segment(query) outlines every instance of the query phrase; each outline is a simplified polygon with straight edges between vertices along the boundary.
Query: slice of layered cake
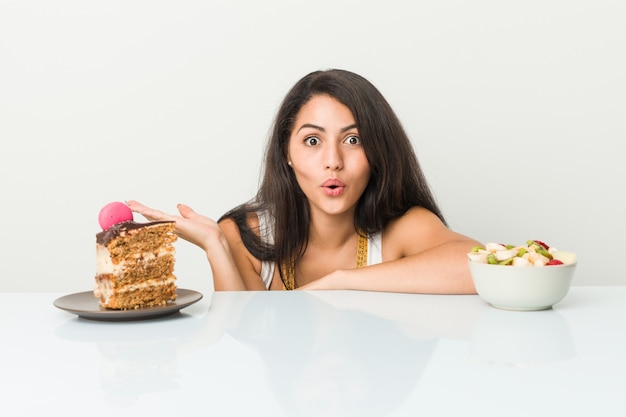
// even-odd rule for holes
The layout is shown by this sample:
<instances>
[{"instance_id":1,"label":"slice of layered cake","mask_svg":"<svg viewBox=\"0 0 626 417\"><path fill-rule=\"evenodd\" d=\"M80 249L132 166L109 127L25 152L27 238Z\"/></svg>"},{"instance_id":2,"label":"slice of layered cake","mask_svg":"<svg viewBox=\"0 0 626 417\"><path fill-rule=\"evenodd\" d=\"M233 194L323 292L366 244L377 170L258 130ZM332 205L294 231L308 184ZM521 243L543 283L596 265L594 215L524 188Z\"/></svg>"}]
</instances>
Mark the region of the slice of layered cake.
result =
<instances>
[{"instance_id":1,"label":"slice of layered cake","mask_svg":"<svg viewBox=\"0 0 626 417\"><path fill-rule=\"evenodd\" d=\"M173 244L178 238L174 232L175 222L167 221L140 223L134 221L131 210L124 204L115 202L104 207L100 214L99 221L104 230L96 235L96 255L97 261L94 294L99 300L102 307L112 309L135 309L152 306L162 306L176 299L176 278L174 274L175 258L175 249Z\"/></svg>"}]
</instances>

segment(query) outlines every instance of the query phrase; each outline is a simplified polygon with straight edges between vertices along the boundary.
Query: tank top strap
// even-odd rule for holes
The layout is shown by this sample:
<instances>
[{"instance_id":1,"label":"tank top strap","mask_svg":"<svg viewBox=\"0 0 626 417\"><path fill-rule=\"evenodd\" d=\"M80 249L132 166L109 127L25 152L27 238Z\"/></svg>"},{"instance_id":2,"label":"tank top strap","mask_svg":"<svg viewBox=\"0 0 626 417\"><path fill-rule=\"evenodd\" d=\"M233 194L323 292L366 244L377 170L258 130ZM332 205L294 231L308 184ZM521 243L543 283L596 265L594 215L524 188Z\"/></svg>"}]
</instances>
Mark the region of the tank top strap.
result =
<instances>
[{"instance_id":1,"label":"tank top strap","mask_svg":"<svg viewBox=\"0 0 626 417\"><path fill-rule=\"evenodd\" d=\"M369 240L367 236L360 233L359 232L357 246L356 263L356 268L361 268L368 265L368 252ZM293 261L288 264L283 265L283 290L293 290L295 287L295 265Z\"/></svg>"}]
</instances>

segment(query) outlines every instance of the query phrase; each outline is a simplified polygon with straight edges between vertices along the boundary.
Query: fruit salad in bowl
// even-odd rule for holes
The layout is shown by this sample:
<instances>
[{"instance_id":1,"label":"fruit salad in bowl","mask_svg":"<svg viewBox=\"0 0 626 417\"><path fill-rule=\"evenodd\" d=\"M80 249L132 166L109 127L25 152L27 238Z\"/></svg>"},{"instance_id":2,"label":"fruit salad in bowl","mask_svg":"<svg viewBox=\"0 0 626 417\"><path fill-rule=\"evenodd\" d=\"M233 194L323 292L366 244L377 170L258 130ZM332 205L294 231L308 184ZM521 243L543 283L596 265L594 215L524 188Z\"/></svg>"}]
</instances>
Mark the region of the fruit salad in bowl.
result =
<instances>
[{"instance_id":1,"label":"fruit salad in bowl","mask_svg":"<svg viewBox=\"0 0 626 417\"><path fill-rule=\"evenodd\" d=\"M470 270L475 287L478 293L483 299L496 308L511 310L542 310L550 308L565 297L568 293L577 263L576 254L558 250L539 240L528 240L525 245L516 245L496 243L489 243L484 246L475 247L467 254Z\"/></svg>"},{"instance_id":2,"label":"fruit salad in bowl","mask_svg":"<svg viewBox=\"0 0 626 417\"><path fill-rule=\"evenodd\" d=\"M468 255L470 261L495 265L528 266L545 266L562 265L576 262L576 258L575 253L560 251L539 240L528 240L525 245L518 246L509 244L491 243L487 243L484 247L480 246L474 247Z\"/></svg>"}]
</instances>

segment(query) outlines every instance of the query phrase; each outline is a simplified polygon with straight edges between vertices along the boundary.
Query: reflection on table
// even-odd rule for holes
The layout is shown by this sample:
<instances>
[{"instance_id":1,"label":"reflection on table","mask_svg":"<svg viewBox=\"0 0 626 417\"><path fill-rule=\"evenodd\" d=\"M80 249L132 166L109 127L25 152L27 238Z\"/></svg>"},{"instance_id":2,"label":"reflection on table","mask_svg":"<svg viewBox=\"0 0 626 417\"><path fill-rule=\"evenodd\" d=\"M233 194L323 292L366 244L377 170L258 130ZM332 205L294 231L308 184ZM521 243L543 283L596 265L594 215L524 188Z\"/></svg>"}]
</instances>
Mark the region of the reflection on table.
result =
<instances>
[{"instance_id":1,"label":"reflection on table","mask_svg":"<svg viewBox=\"0 0 626 417\"><path fill-rule=\"evenodd\" d=\"M494 309L475 296L437 296L341 291L311 292L225 292L209 294L200 302L170 317L134 322L102 322L86 320L52 307L52 301L61 294L0 294L0 324L5 340L1 347L3 377L0 389L6 396L5 407L16 406L17 415L42 415L57 411L73 415L117 415L227 415L298 416L447 416L479 412L486 416L561 415L616 415L626 378L626 338L621 330L626 316L626 287L574 287L566 299L549 311L517 312Z\"/></svg>"}]
</instances>

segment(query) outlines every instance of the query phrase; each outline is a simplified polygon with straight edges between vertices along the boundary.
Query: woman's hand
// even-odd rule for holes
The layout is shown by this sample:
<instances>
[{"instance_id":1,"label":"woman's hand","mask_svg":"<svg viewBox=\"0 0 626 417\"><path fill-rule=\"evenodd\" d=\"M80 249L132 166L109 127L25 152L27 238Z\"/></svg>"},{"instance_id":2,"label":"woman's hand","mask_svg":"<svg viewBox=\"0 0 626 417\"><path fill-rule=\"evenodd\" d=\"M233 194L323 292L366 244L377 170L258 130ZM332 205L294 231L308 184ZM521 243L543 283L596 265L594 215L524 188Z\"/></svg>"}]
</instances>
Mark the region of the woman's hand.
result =
<instances>
[{"instance_id":1,"label":"woman's hand","mask_svg":"<svg viewBox=\"0 0 626 417\"><path fill-rule=\"evenodd\" d=\"M151 221L176 221L176 226L175 231L178 236L198 246L206 252L208 252L211 246L216 242L222 242L224 238L221 230L218 224L213 220L205 216L198 214L188 206L181 204L177 205L180 215L172 215L147 207L136 201L131 200L126 202L133 212L136 212Z\"/></svg>"},{"instance_id":2,"label":"woman's hand","mask_svg":"<svg viewBox=\"0 0 626 417\"><path fill-rule=\"evenodd\" d=\"M220 226L213 220L205 216L199 215L186 205L178 204L179 215L171 215L150 208L132 200L126 202L132 211L139 213L151 221L176 221L175 231L177 235L204 250L211 266L215 290L245 290L246 287L232 255L228 241Z\"/></svg>"}]
</instances>

